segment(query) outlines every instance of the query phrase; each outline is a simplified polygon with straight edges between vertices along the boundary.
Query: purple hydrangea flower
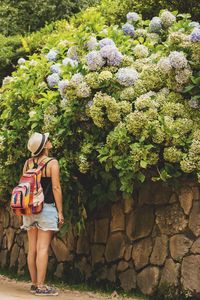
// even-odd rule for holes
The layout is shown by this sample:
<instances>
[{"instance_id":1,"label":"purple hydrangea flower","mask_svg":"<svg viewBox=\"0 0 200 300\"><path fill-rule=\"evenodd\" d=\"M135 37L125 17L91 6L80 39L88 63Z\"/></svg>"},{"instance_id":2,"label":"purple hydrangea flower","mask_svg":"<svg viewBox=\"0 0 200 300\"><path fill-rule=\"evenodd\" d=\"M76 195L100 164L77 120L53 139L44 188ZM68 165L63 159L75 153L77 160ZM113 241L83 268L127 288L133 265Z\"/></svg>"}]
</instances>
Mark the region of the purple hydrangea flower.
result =
<instances>
[{"instance_id":1,"label":"purple hydrangea flower","mask_svg":"<svg viewBox=\"0 0 200 300\"><path fill-rule=\"evenodd\" d=\"M84 77L81 73L77 73L73 75L70 81L70 83L76 86L84 81Z\"/></svg>"},{"instance_id":2,"label":"purple hydrangea flower","mask_svg":"<svg viewBox=\"0 0 200 300\"><path fill-rule=\"evenodd\" d=\"M192 42L196 42L200 41L200 28L195 27L191 33L190 36L190 41Z\"/></svg>"},{"instance_id":3,"label":"purple hydrangea flower","mask_svg":"<svg viewBox=\"0 0 200 300\"><path fill-rule=\"evenodd\" d=\"M119 83L124 86L132 86L134 83L138 78L138 73L135 69L130 67L125 67L127 68L120 68L116 74L116 78Z\"/></svg>"},{"instance_id":4,"label":"purple hydrangea flower","mask_svg":"<svg viewBox=\"0 0 200 300\"><path fill-rule=\"evenodd\" d=\"M169 59L171 66L176 69L183 69L187 67L187 60L185 56L182 52L175 51L171 51L173 52L170 52Z\"/></svg>"},{"instance_id":5,"label":"purple hydrangea flower","mask_svg":"<svg viewBox=\"0 0 200 300\"><path fill-rule=\"evenodd\" d=\"M100 48L104 48L103 47L108 45L113 46L115 46L115 44L113 40L108 38L105 38L99 41Z\"/></svg>"},{"instance_id":6,"label":"purple hydrangea flower","mask_svg":"<svg viewBox=\"0 0 200 300\"><path fill-rule=\"evenodd\" d=\"M86 57L88 68L91 70L97 70L101 68L105 63L105 61L101 55L99 51L92 51L88 53Z\"/></svg>"},{"instance_id":7,"label":"purple hydrangea flower","mask_svg":"<svg viewBox=\"0 0 200 300\"><path fill-rule=\"evenodd\" d=\"M53 64L50 68L50 69L52 73L56 73L60 74L61 73L61 69L60 68L61 64L59 63L55 63L57 64Z\"/></svg>"},{"instance_id":8,"label":"purple hydrangea flower","mask_svg":"<svg viewBox=\"0 0 200 300\"><path fill-rule=\"evenodd\" d=\"M128 22L137 22L140 18L140 17L137 13L133 12L129 12L126 17Z\"/></svg>"},{"instance_id":9,"label":"purple hydrangea flower","mask_svg":"<svg viewBox=\"0 0 200 300\"><path fill-rule=\"evenodd\" d=\"M66 80L62 80L58 82L58 89L62 97L64 97L64 93L65 89L69 84L69 80L65 79Z\"/></svg>"},{"instance_id":10,"label":"purple hydrangea flower","mask_svg":"<svg viewBox=\"0 0 200 300\"><path fill-rule=\"evenodd\" d=\"M149 25L149 27L150 31L155 33L159 33L162 28L162 22L160 18L159 17L156 17L152 18L152 19Z\"/></svg>"},{"instance_id":11,"label":"purple hydrangea flower","mask_svg":"<svg viewBox=\"0 0 200 300\"><path fill-rule=\"evenodd\" d=\"M129 23L125 23L122 27L123 32L127 35L132 36L134 36L135 31L134 26Z\"/></svg>"},{"instance_id":12,"label":"purple hydrangea flower","mask_svg":"<svg viewBox=\"0 0 200 300\"><path fill-rule=\"evenodd\" d=\"M50 75L47 77L47 82L49 87L51 88L55 87L58 83L60 79L59 75L56 73L54 73Z\"/></svg>"},{"instance_id":13,"label":"purple hydrangea flower","mask_svg":"<svg viewBox=\"0 0 200 300\"><path fill-rule=\"evenodd\" d=\"M47 60L50 61L55 61L58 54L58 51L53 49L51 49L46 55Z\"/></svg>"},{"instance_id":14,"label":"purple hydrangea flower","mask_svg":"<svg viewBox=\"0 0 200 300\"><path fill-rule=\"evenodd\" d=\"M123 57L123 56L119 50L118 50L116 46L108 45L100 49L100 53L103 58L107 60L107 64L113 66L119 66L121 64Z\"/></svg>"},{"instance_id":15,"label":"purple hydrangea flower","mask_svg":"<svg viewBox=\"0 0 200 300\"><path fill-rule=\"evenodd\" d=\"M19 58L17 62L20 66L21 65L25 63L27 61L23 58Z\"/></svg>"},{"instance_id":16,"label":"purple hydrangea flower","mask_svg":"<svg viewBox=\"0 0 200 300\"><path fill-rule=\"evenodd\" d=\"M71 67L74 67L72 68L77 67L78 63L79 62L70 58L66 57L66 58L62 60L62 63L64 66L71 65Z\"/></svg>"}]
</instances>

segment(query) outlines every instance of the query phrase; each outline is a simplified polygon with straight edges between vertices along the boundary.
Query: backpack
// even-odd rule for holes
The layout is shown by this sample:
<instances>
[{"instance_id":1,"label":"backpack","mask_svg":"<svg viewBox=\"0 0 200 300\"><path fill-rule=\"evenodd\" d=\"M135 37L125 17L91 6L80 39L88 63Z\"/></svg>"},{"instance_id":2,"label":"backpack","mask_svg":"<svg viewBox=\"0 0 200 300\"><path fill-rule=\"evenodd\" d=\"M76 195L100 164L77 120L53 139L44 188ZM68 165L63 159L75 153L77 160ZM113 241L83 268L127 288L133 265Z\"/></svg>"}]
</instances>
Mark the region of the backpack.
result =
<instances>
[{"instance_id":1,"label":"backpack","mask_svg":"<svg viewBox=\"0 0 200 300\"><path fill-rule=\"evenodd\" d=\"M53 159L50 158L46 158L40 162L36 168L34 164L32 168L31 168L26 171L21 177L18 185L14 188L12 192L10 206L14 214L18 216L22 216L23 215L28 216L40 213L43 209L44 197L43 188L42 190L41 182L42 170L49 161ZM33 158L32 161L33 164ZM29 166L29 160L28 163Z\"/></svg>"}]
</instances>

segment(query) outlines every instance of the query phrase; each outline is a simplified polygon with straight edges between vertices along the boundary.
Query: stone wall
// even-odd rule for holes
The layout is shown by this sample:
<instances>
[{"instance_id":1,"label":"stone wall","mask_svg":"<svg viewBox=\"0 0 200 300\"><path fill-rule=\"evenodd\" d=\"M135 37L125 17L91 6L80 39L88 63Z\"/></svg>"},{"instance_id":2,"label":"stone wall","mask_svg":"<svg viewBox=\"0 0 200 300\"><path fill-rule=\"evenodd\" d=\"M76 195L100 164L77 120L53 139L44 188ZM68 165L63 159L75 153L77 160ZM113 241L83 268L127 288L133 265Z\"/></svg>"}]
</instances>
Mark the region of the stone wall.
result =
<instances>
[{"instance_id":1,"label":"stone wall","mask_svg":"<svg viewBox=\"0 0 200 300\"><path fill-rule=\"evenodd\" d=\"M85 232L78 236L72 225L63 239L55 236L52 241L49 256L48 272L59 278L88 281L92 279L98 282L109 282L114 285L120 286L125 290L139 289L143 294L152 295L164 282L184 290L200 294L200 207L199 184L191 182L182 182L180 189L170 188L159 183L145 184L135 192L134 198L116 202L110 207L105 208L95 216L88 220ZM20 220L9 213L9 209L0 209L0 267L16 268L18 273L22 275L26 268L27 242L27 234L19 230Z\"/></svg>"}]
</instances>

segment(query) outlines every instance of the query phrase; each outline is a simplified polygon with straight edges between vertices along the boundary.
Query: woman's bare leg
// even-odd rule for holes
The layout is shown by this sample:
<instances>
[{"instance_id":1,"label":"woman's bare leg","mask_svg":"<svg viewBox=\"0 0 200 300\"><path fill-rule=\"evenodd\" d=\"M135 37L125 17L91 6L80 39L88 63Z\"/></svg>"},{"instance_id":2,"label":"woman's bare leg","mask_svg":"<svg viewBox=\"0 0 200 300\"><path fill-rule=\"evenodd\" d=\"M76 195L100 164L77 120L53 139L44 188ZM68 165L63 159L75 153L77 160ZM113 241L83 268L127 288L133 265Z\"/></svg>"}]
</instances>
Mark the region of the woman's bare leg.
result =
<instances>
[{"instance_id":1,"label":"woman's bare leg","mask_svg":"<svg viewBox=\"0 0 200 300\"><path fill-rule=\"evenodd\" d=\"M37 256L36 260L37 272L37 285L40 286L44 285L44 281L45 281L47 267L48 261L48 250L52 239L53 233L51 230L45 231L38 229L37 248Z\"/></svg>"},{"instance_id":2,"label":"woman's bare leg","mask_svg":"<svg viewBox=\"0 0 200 300\"><path fill-rule=\"evenodd\" d=\"M28 237L28 258L27 256L28 266L32 282L32 284L36 285L37 283L37 273L36 262L36 258L37 240L38 230L35 226L35 228L32 228L27 231Z\"/></svg>"}]
</instances>

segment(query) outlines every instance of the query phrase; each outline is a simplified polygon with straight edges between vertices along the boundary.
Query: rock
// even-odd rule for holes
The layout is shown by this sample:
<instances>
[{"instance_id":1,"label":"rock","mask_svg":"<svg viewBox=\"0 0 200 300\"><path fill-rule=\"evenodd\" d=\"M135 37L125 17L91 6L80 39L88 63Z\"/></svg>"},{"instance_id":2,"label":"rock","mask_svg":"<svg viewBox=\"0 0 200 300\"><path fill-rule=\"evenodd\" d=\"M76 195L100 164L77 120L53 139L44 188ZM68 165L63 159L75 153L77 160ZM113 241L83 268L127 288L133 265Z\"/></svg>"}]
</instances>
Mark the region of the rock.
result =
<instances>
[{"instance_id":1,"label":"rock","mask_svg":"<svg viewBox=\"0 0 200 300\"><path fill-rule=\"evenodd\" d=\"M132 258L135 266L135 269L138 270L142 268L147 265L149 261L149 257L152 251L152 242L151 238L147 238L142 240L141 240L133 244L132 254Z\"/></svg>"},{"instance_id":2,"label":"rock","mask_svg":"<svg viewBox=\"0 0 200 300\"><path fill-rule=\"evenodd\" d=\"M192 244L192 241L188 238L182 234L178 234L173 236L170 238L170 252L173 259L177 261L181 261L181 260L185 254L186 255L188 253L190 248Z\"/></svg>"},{"instance_id":3,"label":"rock","mask_svg":"<svg viewBox=\"0 0 200 300\"><path fill-rule=\"evenodd\" d=\"M113 204L111 210L112 219L111 220L111 232L119 231L119 230L123 231L125 228L125 217L123 211L122 205L121 202L116 202L118 203Z\"/></svg>"},{"instance_id":4,"label":"rock","mask_svg":"<svg viewBox=\"0 0 200 300\"><path fill-rule=\"evenodd\" d=\"M169 235L181 232L187 227L187 220L182 210L178 204L171 204L173 205L165 206L156 209L156 224L157 224L159 228L161 233L164 234Z\"/></svg>"},{"instance_id":5,"label":"rock","mask_svg":"<svg viewBox=\"0 0 200 300\"><path fill-rule=\"evenodd\" d=\"M10 268L15 266L17 262L19 254L19 249L20 251L19 245L18 247L17 243L15 243L12 248L10 258Z\"/></svg>"},{"instance_id":6,"label":"rock","mask_svg":"<svg viewBox=\"0 0 200 300\"><path fill-rule=\"evenodd\" d=\"M166 260L162 273L160 284L164 284L166 283L174 286L178 286L179 284L179 278L180 264L178 263L174 263L174 261L170 258Z\"/></svg>"},{"instance_id":7,"label":"rock","mask_svg":"<svg viewBox=\"0 0 200 300\"><path fill-rule=\"evenodd\" d=\"M192 189L189 187L182 187L180 192L179 199L181 206L183 209L185 214L188 215L189 215L192 205L193 200L193 196Z\"/></svg>"},{"instance_id":8,"label":"rock","mask_svg":"<svg viewBox=\"0 0 200 300\"><path fill-rule=\"evenodd\" d=\"M0 263L2 268L6 267L7 265L8 251L6 250L1 250L0 255Z\"/></svg>"},{"instance_id":9,"label":"rock","mask_svg":"<svg viewBox=\"0 0 200 300\"><path fill-rule=\"evenodd\" d=\"M3 239L3 233L4 231L3 226L0 222L0 248L1 250L1 246Z\"/></svg>"},{"instance_id":10,"label":"rock","mask_svg":"<svg viewBox=\"0 0 200 300\"><path fill-rule=\"evenodd\" d=\"M15 239L17 243L20 247L22 247L24 242L23 233L19 233L21 234L17 234Z\"/></svg>"},{"instance_id":11,"label":"rock","mask_svg":"<svg viewBox=\"0 0 200 300\"><path fill-rule=\"evenodd\" d=\"M91 275L92 270L91 266L88 262L86 257L82 257L80 260L75 263L75 267L79 270L81 274L84 274L86 279L88 279Z\"/></svg>"},{"instance_id":12,"label":"rock","mask_svg":"<svg viewBox=\"0 0 200 300\"><path fill-rule=\"evenodd\" d=\"M3 237L2 245L1 249L7 249L7 238L5 234Z\"/></svg>"},{"instance_id":13,"label":"rock","mask_svg":"<svg viewBox=\"0 0 200 300\"><path fill-rule=\"evenodd\" d=\"M57 266L55 273L54 271L54 276L56 276L58 278L62 278L64 270L64 264L63 263L59 263Z\"/></svg>"},{"instance_id":14,"label":"rock","mask_svg":"<svg viewBox=\"0 0 200 300\"><path fill-rule=\"evenodd\" d=\"M190 253L196 254L200 254L200 238L198 238L193 244L190 250L192 252Z\"/></svg>"},{"instance_id":15,"label":"rock","mask_svg":"<svg viewBox=\"0 0 200 300\"><path fill-rule=\"evenodd\" d=\"M68 249L66 245L59 239L55 237L54 237L51 243L51 246L58 262L71 261L72 257L70 254Z\"/></svg>"},{"instance_id":16,"label":"rock","mask_svg":"<svg viewBox=\"0 0 200 300\"><path fill-rule=\"evenodd\" d=\"M107 242L109 226L109 219L107 218L103 218L105 219L99 219L95 220L95 227L94 242L97 243L105 243Z\"/></svg>"},{"instance_id":17,"label":"rock","mask_svg":"<svg viewBox=\"0 0 200 300\"><path fill-rule=\"evenodd\" d=\"M134 199L132 198L127 198L125 199L124 200L124 213L127 214L131 212L133 210L134 206Z\"/></svg>"},{"instance_id":18,"label":"rock","mask_svg":"<svg viewBox=\"0 0 200 300\"><path fill-rule=\"evenodd\" d=\"M197 238L200 234L200 203L196 201L193 204L193 205L189 218L189 227L190 229Z\"/></svg>"},{"instance_id":19,"label":"rock","mask_svg":"<svg viewBox=\"0 0 200 300\"><path fill-rule=\"evenodd\" d=\"M14 239L15 231L13 228L9 227L6 231L7 245L9 252L13 244Z\"/></svg>"},{"instance_id":20,"label":"rock","mask_svg":"<svg viewBox=\"0 0 200 300\"><path fill-rule=\"evenodd\" d=\"M178 200L178 195L175 193L173 193L170 198L169 201L170 204L173 204L177 202Z\"/></svg>"},{"instance_id":21,"label":"rock","mask_svg":"<svg viewBox=\"0 0 200 300\"><path fill-rule=\"evenodd\" d=\"M77 246L76 253L79 254L89 254L90 250L88 237L85 231L84 233L83 233L78 237Z\"/></svg>"},{"instance_id":22,"label":"rock","mask_svg":"<svg viewBox=\"0 0 200 300\"><path fill-rule=\"evenodd\" d=\"M19 254L18 263L18 271L21 271L25 266L27 262L26 256L24 251L21 247Z\"/></svg>"},{"instance_id":23,"label":"rock","mask_svg":"<svg viewBox=\"0 0 200 300\"><path fill-rule=\"evenodd\" d=\"M126 271L124 270L128 269L129 265L129 263L125 261L124 262L123 260L119 262L117 267L117 271L119 272Z\"/></svg>"},{"instance_id":24,"label":"rock","mask_svg":"<svg viewBox=\"0 0 200 300\"><path fill-rule=\"evenodd\" d=\"M152 230L154 222L154 218L153 207L149 207L145 206L143 207L139 207L137 208L128 215L127 216L127 225L126 229L127 235L128 236L130 240L134 241L141 238L149 236Z\"/></svg>"},{"instance_id":25,"label":"rock","mask_svg":"<svg viewBox=\"0 0 200 300\"><path fill-rule=\"evenodd\" d=\"M188 290L195 293L200 293L200 287L199 280L200 272L199 268L200 264L200 255L189 255L191 256L184 257L182 263L182 267L181 272L182 276L181 280L182 284L184 290Z\"/></svg>"},{"instance_id":26,"label":"rock","mask_svg":"<svg viewBox=\"0 0 200 300\"><path fill-rule=\"evenodd\" d=\"M142 270L137 276L137 284L142 293L146 295L152 295L153 293L156 289L158 285L159 281L159 268L149 266Z\"/></svg>"},{"instance_id":27,"label":"rock","mask_svg":"<svg viewBox=\"0 0 200 300\"><path fill-rule=\"evenodd\" d=\"M75 251L77 245L76 244L76 239L73 226L72 227L71 223L65 235L61 239L66 245L70 252L71 251Z\"/></svg>"},{"instance_id":28,"label":"rock","mask_svg":"<svg viewBox=\"0 0 200 300\"><path fill-rule=\"evenodd\" d=\"M57 265L56 259L54 258L50 258L48 262L47 270L47 274L48 273L52 274L55 270L55 266Z\"/></svg>"},{"instance_id":29,"label":"rock","mask_svg":"<svg viewBox=\"0 0 200 300\"><path fill-rule=\"evenodd\" d=\"M87 231L90 243L94 243L94 239L95 229L94 221L90 221L92 222L88 222L87 225Z\"/></svg>"},{"instance_id":30,"label":"rock","mask_svg":"<svg viewBox=\"0 0 200 300\"><path fill-rule=\"evenodd\" d=\"M200 199L200 196L199 187L197 186L193 187L192 186L193 200L195 201Z\"/></svg>"},{"instance_id":31,"label":"rock","mask_svg":"<svg viewBox=\"0 0 200 300\"><path fill-rule=\"evenodd\" d=\"M138 200L140 205L147 204L161 205L169 203L169 201L173 192L171 191L173 190L166 185L160 182L145 182L147 183L143 183L142 187L139 190L139 195Z\"/></svg>"},{"instance_id":32,"label":"rock","mask_svg":"<svg viewBox=\"0 0 200 300\"><path fill-rule=\"evenodd\" d=\"M163 265L167 256L168 244L168 239L166 235L160 235L162 236L157 236L155 242L153 249L153 251L150 258L150 263L154 265Z\"/></svg>"},{"instance_id":33,"label":"rock","mask_svg":"<svg viewBox=\"0 0 200 300\"><path fill-rule=\"evenodd\" d=\"M106 279L109 281L114 283L116 280L116 266L117 268L116 263L115 265L111 265L113 266L107 268L107 274Z\"/></svg>"},{"instance_id":34,"label":"rock","mask_svg":"<svg viewBox=\"0 0 200 300\"><path fill-rule=\"evenodd\" d=\"M126 245L126 247L124 255L124 259L127 261L129 261L131 259L132 251L133 246L131 245Z\"/></svg>"},{"instance_id":35,"label":"rock","mask_svg":"<svg viewBox=\"0 0 200 300\"><path fill-rule=\"evenodd\" d=\"M129 269L119 274L119 278L121 285L122 289L126 291L129 291L136 288L136 273L134 269Z\"/></svg>"},{"instance_id":36,"label":"rock","mask_svg":"<svg viewBox=\"0 0 200 300\"><path fill-rule=\"evenodd\" d=\"M24 234L23 232L23 241L25 254L28 254L28 238L27 233Z\"/></svg>"},{"instance_id":37,"label":"rock","mask_svg":"<svg viewBox=\"0 0 200 300\"><path fill-rule=\"evenodd\" d=\"M125 250L125 241L123 233L117 232L111 235L108 240L105 251L105 257L108 263L109 262L110 262L123 258L123 257Z\"/></svg>"},{"instance_id":38,"label":"rock","mask_svg":"<svg viewBox=\"0 0 200 300\"><path fill-rule=\"evenodd\" d=\"M103 245L92 245L91 247L91 251L92 265L94 266L95 264L104 262L104 258L103 257L105 249L105 246Z\"/></svg>"},{"instance_id":39,"label":"rock","mask_svg":"<svg viewBox=\"0 0 200 300\"><path fill-rule=\"evenodd\" d=\"M22 217L14 215L11 211L10 213L10 226L14 227L16 229L20 228L20 227L22 224Z\"/></svg>"},{"instance_id":40,"label":"rock","mask_svg":"<svg viewBox=\"0 0 200 300\"><path fill-rule=\"evenodd\" d=\"M8 228L9 226L10 221L10 217L8 212L9 211L5 210L4 211L2 214L2 220L3 228Z\"/></svg>"}]
</instances>

